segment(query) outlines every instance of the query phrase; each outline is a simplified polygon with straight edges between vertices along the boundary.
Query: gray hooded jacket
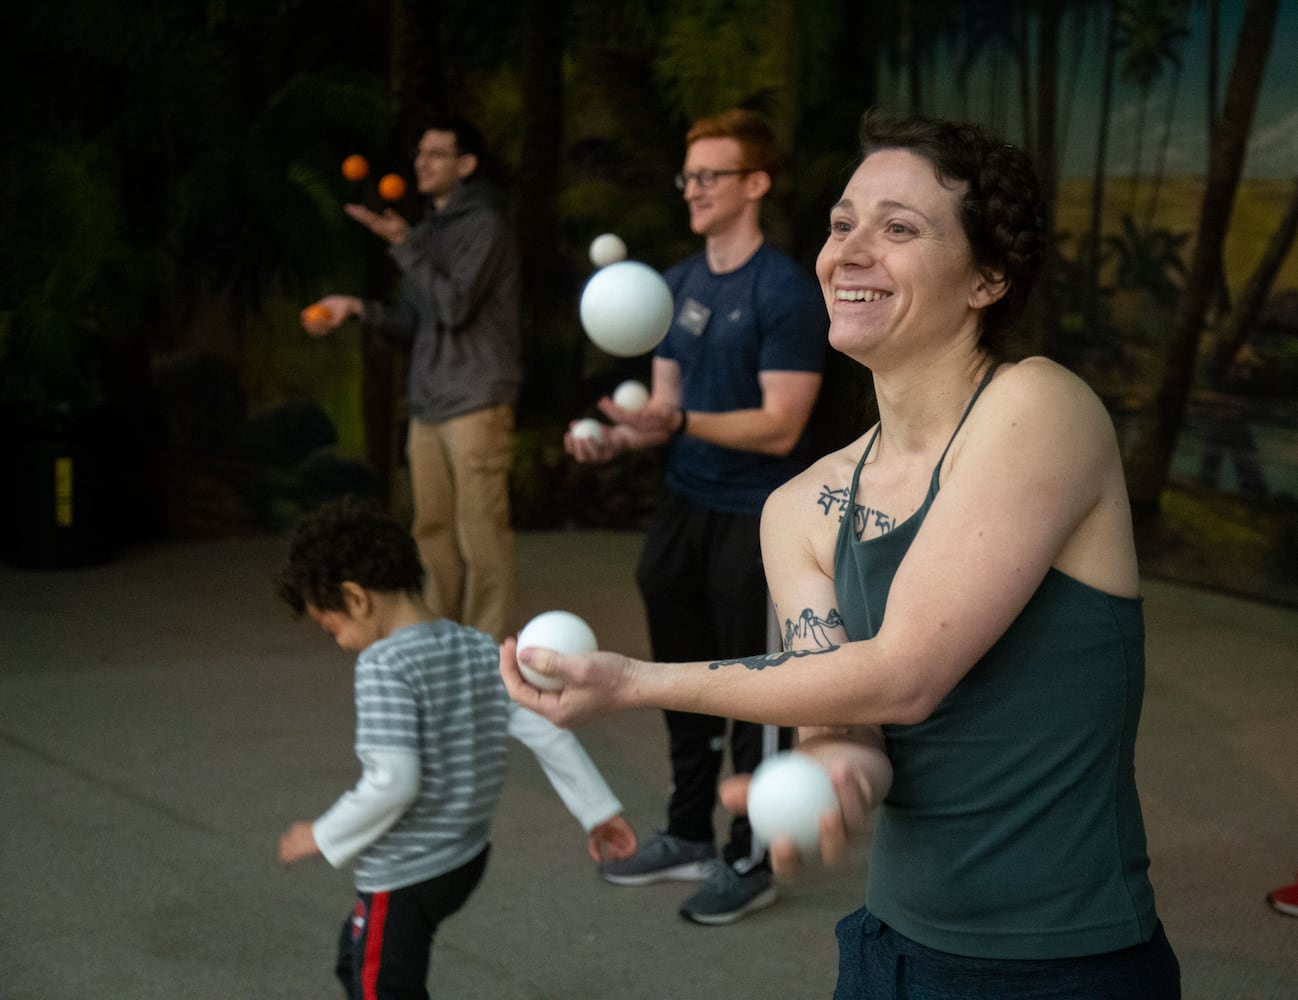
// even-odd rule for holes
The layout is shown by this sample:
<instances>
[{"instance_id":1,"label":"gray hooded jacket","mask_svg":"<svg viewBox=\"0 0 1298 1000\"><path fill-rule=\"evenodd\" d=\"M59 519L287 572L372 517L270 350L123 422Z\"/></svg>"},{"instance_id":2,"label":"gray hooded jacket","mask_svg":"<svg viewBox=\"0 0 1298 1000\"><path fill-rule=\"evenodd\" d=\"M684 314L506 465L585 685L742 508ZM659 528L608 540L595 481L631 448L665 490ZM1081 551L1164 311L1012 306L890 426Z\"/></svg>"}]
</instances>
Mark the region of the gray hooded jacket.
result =
<instances>
[{"instance_id":1,"label":"gray hooded jacket","mask_svg":"<svg viewBox=\"0 0 1298 1000\"><path fill-rule=\"evenodd\" d=\"M430 206L422 219L412 228L407 241L388 250L402 272L401 291L396 302L365 301L365 326L390 341L412 346L407 400L410 418L433 424L498 404L516 405L522 374L520 325L521 317L521 290L518 258L512 235L489 187L483 181L471 181L458 187L442 211Z\"/></svg>"}]
</instances>

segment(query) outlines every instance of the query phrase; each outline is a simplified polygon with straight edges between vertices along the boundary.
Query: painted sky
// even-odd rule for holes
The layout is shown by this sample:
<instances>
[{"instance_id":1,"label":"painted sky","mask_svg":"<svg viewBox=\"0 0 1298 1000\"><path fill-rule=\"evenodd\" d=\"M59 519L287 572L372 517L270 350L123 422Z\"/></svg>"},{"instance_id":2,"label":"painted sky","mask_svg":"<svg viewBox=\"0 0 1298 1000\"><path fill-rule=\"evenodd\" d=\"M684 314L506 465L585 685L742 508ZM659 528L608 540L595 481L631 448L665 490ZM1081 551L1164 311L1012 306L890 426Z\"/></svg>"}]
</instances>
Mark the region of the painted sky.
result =
<instances>
[{"instance_id":1,"label":"painted sky","mask_svg":"<svg viewBox=\"0 0 1298 1000\"><path fill-rule=\"evenodd\" d=\"M1244 169L1246 178L1298 178L1298 22L1298 2L1285 0L1280 5L1275 34L1267 60L1262 91L1253 124ZM1182 50L1182 69L1174 93L1170 76L1153 87L1147 115L1148 123L1142 158L1143 171L1153 170L1153 152L1164 132L1169 99L1174 98L1166 171L1167 176L1201 175L1206 172L1207 152L1206 78L1207 74L1206 10L1199 8L1192 11L1189 27L1192 34ZM1112 126L1113 141L1108 159L1111 173L1131 172L1134 128L1140 114L1138 94L1129 84L1119 89ZM1242 0L1222 3L1220 68L1222 97L1235 59L1237 38L1245 4ZM1078 120L1069 148L1094 149L1094 128ZM1098 77L1087 90L1098 97Z\"/></svg>"},{"instance_id":2,"label":"painted sky","mask_svg":"<svg viewBox=\"0 0 1298 1000\"><path fill-rule=\"evenodd\" d=\"M1144 113L1144 138L1140 145L1142 175L1152 174L1163 135L1168 134L1165 176L1204 176L1207 166L1207 11L1196 4L1188 24L1190 34L1181 47L1181 72L1170 67L1152 87ZM1282 0L1244 167L1246 178L1298 178L1298 24L1298 0ZM1059 64L1061 173L1066 177L1090 177L1094 170L1102 65L1099 42L1093 27L1079 49L1071 35L1062 38ZM993 93L991 69L986 70L961 96L949 80L938 83L952 89L933 96L935 114L952 117L970 117L988 122L1020 142L1021 122L1013 99L1003 90L995 108L989 98L980 103L976 95ZM1136 144L1135 137L1142 112L1138 88L1119 79L1115 85L1106 164L1110 175L1131 175ZM1224 0L1221 7L1219 104L1233 65L1245 0ZM902 80L880 80L881 95L885 103L901 95ZM1008 77L1003 65L999 70L1001 81Z\"/></svg>"}]
</instances>

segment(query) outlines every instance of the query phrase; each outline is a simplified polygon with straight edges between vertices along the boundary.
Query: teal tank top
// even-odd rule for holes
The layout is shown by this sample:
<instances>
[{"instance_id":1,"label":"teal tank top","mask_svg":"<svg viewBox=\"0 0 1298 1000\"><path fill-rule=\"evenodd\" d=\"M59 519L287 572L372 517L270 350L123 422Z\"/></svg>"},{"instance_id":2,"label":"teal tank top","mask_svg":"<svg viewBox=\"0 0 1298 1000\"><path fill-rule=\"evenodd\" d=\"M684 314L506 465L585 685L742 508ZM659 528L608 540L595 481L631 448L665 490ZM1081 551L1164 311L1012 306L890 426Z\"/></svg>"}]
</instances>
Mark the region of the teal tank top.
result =
<instances>
[{"instance_id":1,"label":"teal tank top","mask_svg":"<svg viewBox=\"0 0 1298 1000\"><path fill-rule=\"evenodd\" d=\"M1010 959L1063 958L1113 951L1149 940L1157 922L1143 824L1134 778L1134 746L1144 687L1144 626L1141 600L1112 596L1051 569L1014 623L922 723L883 727L895 780L876 816L868 870L867 905L877 918L925 946L965 956ZM882 624L892 579L937 494L943 452L920 510L885 535L862 542L853 535L853 517L844 516L836 544L834 572L838 608L851 640L872 639ZM849 512L854 508L860 472L879 434L876 429L852 477ZM990 379L990 372L971 399L957 432Z\"/></svg>"}]
</instances>

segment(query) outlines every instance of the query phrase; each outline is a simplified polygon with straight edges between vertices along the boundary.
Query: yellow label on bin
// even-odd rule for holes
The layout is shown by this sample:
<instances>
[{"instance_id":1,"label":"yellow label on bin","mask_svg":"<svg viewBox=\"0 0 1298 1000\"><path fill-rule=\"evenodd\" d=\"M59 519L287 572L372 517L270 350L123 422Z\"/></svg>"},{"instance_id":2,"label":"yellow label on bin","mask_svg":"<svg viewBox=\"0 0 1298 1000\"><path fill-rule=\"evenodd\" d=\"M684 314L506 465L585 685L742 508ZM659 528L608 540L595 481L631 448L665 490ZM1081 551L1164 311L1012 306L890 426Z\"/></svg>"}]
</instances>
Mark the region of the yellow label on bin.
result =
<instances>
[{"instance_id":1,"label":"yellow label on bin","mask_svg":"<svg viewBox=\"0 0 1298 1000\"><path fill-rule=\"evenodd\" d=\"M55 523L61 527L70 527L73 523L73 461L71 457L57 457L55 461Z\"/></svg>"}]
</instances>

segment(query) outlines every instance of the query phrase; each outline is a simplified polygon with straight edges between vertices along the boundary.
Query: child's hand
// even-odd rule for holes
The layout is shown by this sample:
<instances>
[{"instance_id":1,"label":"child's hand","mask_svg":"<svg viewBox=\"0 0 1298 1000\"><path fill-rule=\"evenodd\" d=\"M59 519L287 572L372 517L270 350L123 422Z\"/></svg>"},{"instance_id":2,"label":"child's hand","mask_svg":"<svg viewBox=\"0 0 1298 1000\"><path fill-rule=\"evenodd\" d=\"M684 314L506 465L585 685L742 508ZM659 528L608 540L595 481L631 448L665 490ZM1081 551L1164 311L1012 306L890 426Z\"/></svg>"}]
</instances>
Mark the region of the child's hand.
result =
<instances>
[{"instance_id":1,"label":"child's hand","mask_svg":"<svg viewBox=\"0 0 1298 1000\"><path fill-rule=\"evenodd\" d=\"M294 863L320 854L314 836L311 822L301 821L291 824L281 836L279 842L279 861L282 866L287 867Z\"/></svg>"},{"instance_id":2,"label":"child's hand","mask_svg":"<svg viewBox=\"0 0 1298 1000\"><path fill-rule=\"evenodd\" d=\"M619 860L633 855L637 847L637 837L634 830L620 814L608 820L591 830L588 836L588 854L597 864L607 860Z\"/></svg>"}]
</instances>

